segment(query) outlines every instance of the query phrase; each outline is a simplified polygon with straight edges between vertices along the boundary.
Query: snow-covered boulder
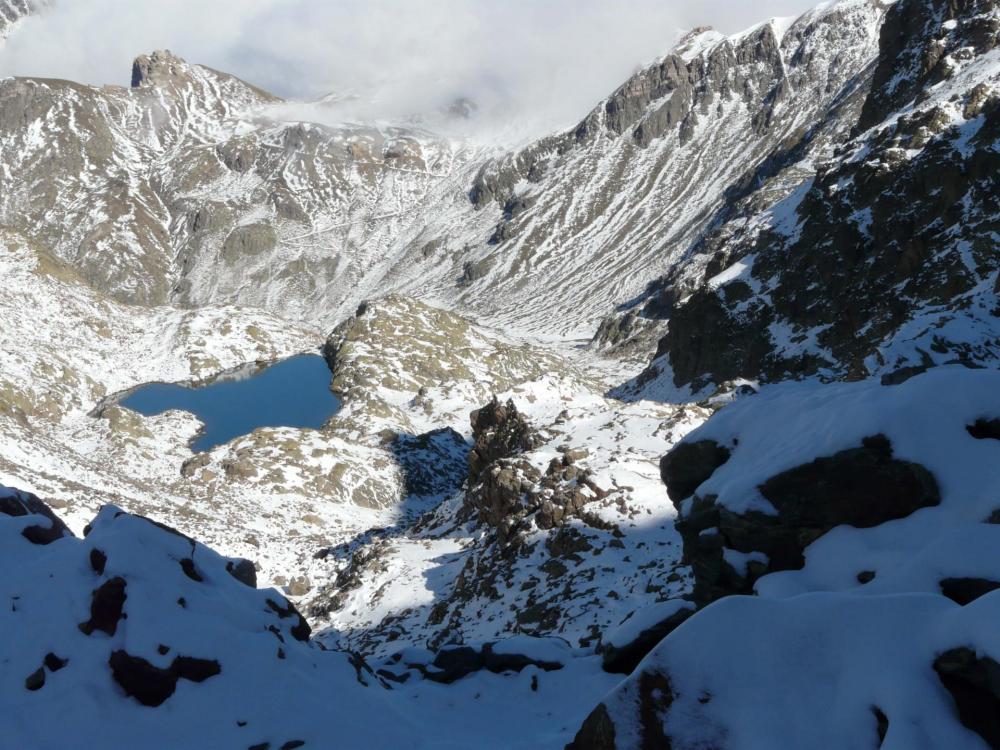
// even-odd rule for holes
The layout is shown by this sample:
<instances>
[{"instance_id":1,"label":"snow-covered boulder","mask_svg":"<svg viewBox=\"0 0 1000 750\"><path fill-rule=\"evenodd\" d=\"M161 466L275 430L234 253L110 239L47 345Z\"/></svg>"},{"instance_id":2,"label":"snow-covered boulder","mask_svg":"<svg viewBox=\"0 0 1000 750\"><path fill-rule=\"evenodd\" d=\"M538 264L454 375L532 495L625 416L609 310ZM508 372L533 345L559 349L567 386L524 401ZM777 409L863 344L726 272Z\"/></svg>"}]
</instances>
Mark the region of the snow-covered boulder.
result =
<instances>
[{"instance_id":1,"label":"snow-covered boulder","mask_svg":"<svg viewBox=\"0 0 1000 750\"><path fill-rule=\"evenodd\" d=\"M739 747L980 748L1000 742L1000 637L996 625L1000 609L1000 513L1000 438L987 426L1000 416L1000 372L953 366L932 369L891 386L877 379L835 384L800 382L770 386L723 409L685 439L694 445L724 446L728 455L684 499L674 498L698 587L718 598L672 631L588 717L571 748L594 749ZM758 597L726 596L723 584L738 579ZM711 512L715 520L692 535L690 523ZM724 455L701 447L690 455Z\"/></svg>"},{"instance_id":2,"label":"snow-covered boulder","mask_svg":"<svg viewBox=\"0 0 1000 750\"><path fill-rule=\"evenodd\" d=\"M997 373L954 367L938 368L894 386L882 385L877 379L825 386L809 383L765 387L760 394L727 407L685 439L660 465L679 515L677 525L696 578L695 599L702 604L731 593L751 593L755 580L768 573L802 568L809 546L835 527L873 528L890 521L933 512L952 520L958 515L980 521L991 515L996 500L988 496L997 441L975 437L984 433L974 427L1000 412L1000 399L996 397Z\"/></svg>"},{"instance_id":3,"label":"snow-covered boulder","mask_svg":"<svg viewBox=\"0 0 1000 750\"><path fill-rule=\"evenodd\" d=\"M996 729L996 664L1000 643L995 623L1000 615L1000 594L991 594L962 609L942 596L923 594L872 596L822 593L781 600L735 596L718 601L679 627L587 719L570 748L574 750L626 750L657 747L684 750L709 747L758 748L945 748L979 750L997 737L980 733Z\"/></svg>"}]
</instances>

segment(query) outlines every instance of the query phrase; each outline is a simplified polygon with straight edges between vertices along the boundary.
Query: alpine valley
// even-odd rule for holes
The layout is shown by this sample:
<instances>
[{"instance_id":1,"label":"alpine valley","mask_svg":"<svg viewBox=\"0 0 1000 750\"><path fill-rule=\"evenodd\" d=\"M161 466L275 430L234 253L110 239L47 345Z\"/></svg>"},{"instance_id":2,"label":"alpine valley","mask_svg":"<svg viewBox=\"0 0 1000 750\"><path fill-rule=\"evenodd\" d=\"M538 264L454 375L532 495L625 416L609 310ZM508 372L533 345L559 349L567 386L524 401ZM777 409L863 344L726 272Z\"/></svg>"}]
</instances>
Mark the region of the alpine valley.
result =
<instances>
[{"instance_id":1,"label":"alpine valley","mask_svg":"<svg viewBox=\"0 0 1000 750\"><path fill-rule=\"evenodd\" d=\"M729 36L699 27L593 107L573 128L513 148L454 133L468 101L421 122L304 121L301 108L236 77L158 50L136 58L129 88L25 77L0 79L0 701L0 749L110 748L608 750L1000 748L1000 0L839 0ZM319 429L267 426L199 453L190 447L205 425L192 413L175 409L145 417L119 403L142 384L230 382L303 352L323 355L340 409ZM0 0L0 41L31 30L23 20L51 3Z\"/></svg>"}]
</instances>

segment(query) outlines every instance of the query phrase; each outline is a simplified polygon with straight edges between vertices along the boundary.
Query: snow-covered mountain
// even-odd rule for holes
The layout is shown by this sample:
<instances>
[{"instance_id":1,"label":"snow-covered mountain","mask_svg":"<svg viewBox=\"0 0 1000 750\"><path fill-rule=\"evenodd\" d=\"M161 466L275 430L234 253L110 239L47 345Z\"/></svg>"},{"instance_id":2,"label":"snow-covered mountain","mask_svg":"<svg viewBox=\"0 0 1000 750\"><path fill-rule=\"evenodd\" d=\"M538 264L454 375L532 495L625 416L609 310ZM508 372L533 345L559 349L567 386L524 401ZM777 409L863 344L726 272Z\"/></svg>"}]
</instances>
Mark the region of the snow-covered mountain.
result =
<instances>
[{"instance_id":1,"label":"snow-covered mountain","mask_svg":"<svg viewBox=\"0 0 1000 750\"><path fill-rule=\"evenodd\" d=\"M851 132L810 180L784 200L745 212L702 240L697 249L706 267L693 291L683 269L667 275L645 306L645 314L670 319L669 331L659 344L657 363L641 377L647 389L692 385L695 392L707 382L744 378L773 380L808 374L861 377L955 361L976 365L996 362L997 197L998 87L1000 70L995 3L963 3L960 12L940 3L906 3L895 6L882 32L882 50L870 92Z\"/></svg>"},{"instance_id":2,"label":"snow-covered mountain","mask_svg":"<svg viewBox=\"0 0 1000 750\"><path fill-rule=\"evenodd\" d=\"M413 294L521 330L590 338L598 321L684 257L690 244L746 185L768 180L769 193L785 194L811 173L811 162L852 122L875 57L881 4L859 0L807 14L796 21L772 21L729 39L707 29L690 34L675 50L628 81L570 132L542 140L513 155L495 155L497 149L435 136L409 126L346 124L337 127L283 121L293 110L248 83L160 52L136 60L131 89L89 87L47 80L13 79L0 83L0 150L3 154L0 218L77 267L96 287L124 301L152 304L248 303L288 317L336 323L365 298L392 290ZM791 151L801 156L790 172L780 169Z\"/></svg>"},{"instance_id":3,"label":"snow-covered mountain","mask_svg":"<svg viewBox=\"0 0 1000 750\"><path fill-rule=\"evenodd\" d=\"M577 127L516 149L435 133L427 123L302 122L308 108L162 50L136 59L130 88L26 78L0 80L0 485L0 523L6 567L1 714L5 740L18 747L137 746L523 748L1000 747L996 465L1000 443L998 280L1000 8L996 0L841 0L731 36L696 29L584 115ZM268 426L197 455L189 448L201 422L181 410L146 418L117 404L116 395L144 382L200 383L227 371L308 351L323 352L342 408L319 430Z\"/></svg>"},{"instance_id":4,"label":"snow-covered mountain","mask_svg":"<svg viewBox=\"0 0 1000 750\"><path fill-rule=\"evenodd\" d=\"M0 41L8 36L19 22L31 13L35 4L26 0L2 0L0 3Z\"/></svg>"}]
</instances>

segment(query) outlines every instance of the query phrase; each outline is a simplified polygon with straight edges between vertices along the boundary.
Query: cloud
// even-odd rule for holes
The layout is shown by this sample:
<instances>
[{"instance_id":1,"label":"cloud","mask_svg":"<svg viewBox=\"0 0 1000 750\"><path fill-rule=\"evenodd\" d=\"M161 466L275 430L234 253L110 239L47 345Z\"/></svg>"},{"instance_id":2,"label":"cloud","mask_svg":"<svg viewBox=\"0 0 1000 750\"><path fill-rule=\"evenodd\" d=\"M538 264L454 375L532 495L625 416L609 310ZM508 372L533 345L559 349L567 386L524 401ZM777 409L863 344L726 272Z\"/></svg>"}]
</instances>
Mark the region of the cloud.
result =
<instances>
[{"instance_id":1,"label":"cloud","mask_svg":"<svg viewBox=\"0 0 1000 750\"><path fill-rule=\"evenodd\" d=\"M681 29L707 24L731 33L774 15L798 14L812 4L807 0L766 0L752 4L737 0L288 0L52 0L49 8L26 22L0 46L0 76L27 75L65 78L94 84L127 83L132 59L140 53L166 47L186 59L230 72L283 96L302 98L352 94L368 105L367 113L396 118L441 107L463 95L516 130L539 131L571 125L640 65L667 51Z\"/></svg>"}]
</instances>

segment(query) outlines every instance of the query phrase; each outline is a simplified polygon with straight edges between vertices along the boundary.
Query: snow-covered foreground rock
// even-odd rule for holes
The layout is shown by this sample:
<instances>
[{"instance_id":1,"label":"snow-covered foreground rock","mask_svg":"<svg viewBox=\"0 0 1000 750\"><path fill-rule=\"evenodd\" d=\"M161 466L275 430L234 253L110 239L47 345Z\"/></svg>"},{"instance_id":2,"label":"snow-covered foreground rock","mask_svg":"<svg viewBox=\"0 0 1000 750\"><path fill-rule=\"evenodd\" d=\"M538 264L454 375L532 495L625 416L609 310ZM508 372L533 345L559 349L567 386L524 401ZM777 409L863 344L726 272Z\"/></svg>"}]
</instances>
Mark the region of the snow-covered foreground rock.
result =
<instances>
[{"instance_id":1,"label":"snow-covered foreground rock","mask_svg":"<svg viewBox=\"0 0 1000 750\"><path fill-rule=\"evenodd\" d=\"M429 680L416 687L398 686L393 691L355 654L328 651L309 639L310 627L290 603L274 589L255 589L252 564L227 558L169 528L107 505L89 525L84 539L75 538L36 496L0 487L0 561L19 574L3 582L1 708L6 746L43 749L93 746L162 748L195 747L271 748L322 747L421 748L502 747L544 748L556 745L579 718L580 704L572 685L611 686L593 659L579 659L566 647L540 641L497 644L494 651L509 663L505 674L475 673L454 690ZM516 727L502 721L503 710L517 710L521 721Z\"/></svg>"},{"instance_id":2,"label":"snow-covered foreground rock","mask_svg":"<svg viewBox=\"0 0 1000 750\"><path fill-rule=\"evenodd\" d=\"M693 564L697 601L717 600L676 628L590 716L574 748L701 747L979 747L999 741L1000 633L995 626L1000 604L1000 497L1000 373L950 366L918 375L897 386L872 380L832 385L801 383L775 385L728 407L692 433L664 460L664 474L679 510L686 559ZM873 461L865 446L882 454Z\"/></svg>"}]
</instances>

